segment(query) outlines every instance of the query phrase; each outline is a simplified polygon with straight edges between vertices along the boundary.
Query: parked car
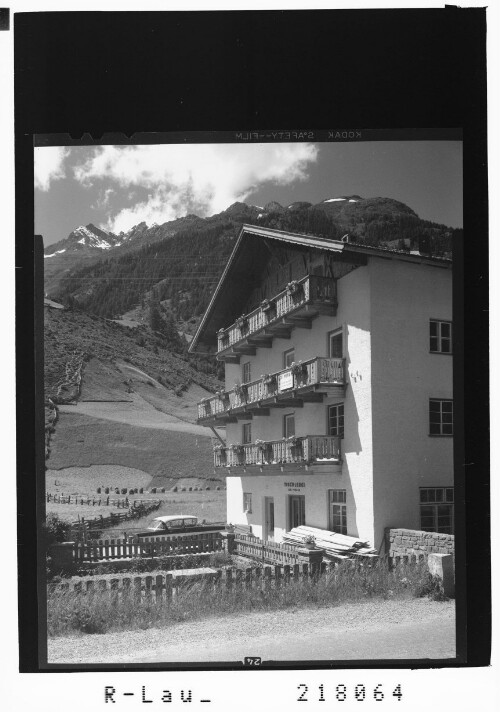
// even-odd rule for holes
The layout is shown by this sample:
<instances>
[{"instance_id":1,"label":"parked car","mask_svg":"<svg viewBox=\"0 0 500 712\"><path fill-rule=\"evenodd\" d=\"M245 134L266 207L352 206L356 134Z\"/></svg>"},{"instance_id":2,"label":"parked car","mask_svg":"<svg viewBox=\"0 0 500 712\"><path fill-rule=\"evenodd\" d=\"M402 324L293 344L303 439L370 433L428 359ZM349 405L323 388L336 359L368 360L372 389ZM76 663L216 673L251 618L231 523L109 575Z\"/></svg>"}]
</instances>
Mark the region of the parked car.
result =
<instances>
[{"instance_id":1,"label":"parked car","mask_svg":"<svg viewBox=\"0 0 500 712\"><path fill-rule=\"evenodd\" d=\"M198 530L201 527L197 527L198 520L196 516L190 515L168 515L154 518L146 529L137 533L137 537L153 537L170 534L180 533Z\"/></svg>"}]
</instances>

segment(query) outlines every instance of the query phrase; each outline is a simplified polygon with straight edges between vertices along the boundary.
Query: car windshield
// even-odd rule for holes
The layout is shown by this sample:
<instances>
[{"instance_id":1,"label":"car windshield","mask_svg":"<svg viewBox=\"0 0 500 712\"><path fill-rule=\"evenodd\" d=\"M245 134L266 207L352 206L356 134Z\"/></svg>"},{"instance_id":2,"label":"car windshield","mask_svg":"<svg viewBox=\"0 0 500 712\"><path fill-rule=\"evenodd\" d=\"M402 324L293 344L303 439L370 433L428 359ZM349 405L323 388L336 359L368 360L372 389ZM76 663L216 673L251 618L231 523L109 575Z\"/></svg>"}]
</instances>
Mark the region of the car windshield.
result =
<instances>
[{"instance_id":1,"label":"car windshield","mask_svg":"<svg viewBox=\"0 0 500 712\"><path fill-rule=\"evenodd\" d=\"M155 520L153 520L150 524L148 528L150 530L156 531L157 530L163 530L164 528L163 522Z\"/></svg>"}]
</instances>

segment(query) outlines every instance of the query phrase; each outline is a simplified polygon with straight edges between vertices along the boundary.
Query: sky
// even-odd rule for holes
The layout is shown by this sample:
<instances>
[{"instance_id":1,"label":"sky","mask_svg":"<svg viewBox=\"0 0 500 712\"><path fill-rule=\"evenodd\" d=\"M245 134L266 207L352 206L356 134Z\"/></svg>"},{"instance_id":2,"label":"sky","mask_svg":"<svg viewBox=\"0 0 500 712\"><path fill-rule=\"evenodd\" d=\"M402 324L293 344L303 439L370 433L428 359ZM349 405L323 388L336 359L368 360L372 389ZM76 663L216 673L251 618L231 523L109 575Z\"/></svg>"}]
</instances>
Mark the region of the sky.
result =
<instances>
[{"instance_id":1,"label":"sky","mask_svg":"<svg viewBox=\"0 0 500 712\"><path fill-rule=\"evenodd\" d=\"M422 218L453 227L462 227L462 143L458 141L379 141L375 142L323 143L199 144L175 144L123 146L35 147L35 233L43 235L45 247L65 238L76 227L91 223L117 234L143 222L160 224L191 213L204 217L220 212L236 201L262 206L271 200L286 205L299 200L317 203L328 198L356 194L364 198L389 197L405 203Z\"/></svg>"}]
</instances>

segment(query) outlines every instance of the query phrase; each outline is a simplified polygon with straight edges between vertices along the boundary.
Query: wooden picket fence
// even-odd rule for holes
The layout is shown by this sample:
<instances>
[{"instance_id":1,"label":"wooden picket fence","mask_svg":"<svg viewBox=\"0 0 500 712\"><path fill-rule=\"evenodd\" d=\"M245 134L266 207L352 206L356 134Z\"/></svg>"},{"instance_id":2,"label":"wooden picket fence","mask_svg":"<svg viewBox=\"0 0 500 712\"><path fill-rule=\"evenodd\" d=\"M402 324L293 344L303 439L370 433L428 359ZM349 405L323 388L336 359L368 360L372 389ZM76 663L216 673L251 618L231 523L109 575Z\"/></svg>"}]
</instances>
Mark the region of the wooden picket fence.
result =
<instances>
[{"instance_id":1,"label":"wooden picket fence","mask_svg":"<svg viewBox=\"0 0 500 712\"><path fill-rule=\"evenodd\" d=\"M237 534L234 539L234 544L233 553L244 556L267 563L285 565L293 565L299 563L299 554L296 546L283 543L278 543L267 540L262 540L251 535Z\"/></svg>"},{"instance_id":2,"label":"wooden picket fence","mask_svg":"<svg viewBox=\"0 0 500 712\"><path fill-rule=\"evenodd\" d=\"M224 541L220 531L208 531L182 535L172 536L166 540L152 537L121 539L111 539L90 541L85 543L73 543L73 562L77 563L97 561L110 561L142 557L155 558L161 556L172 556L188 554L208 553L222 551L224 547Z\"/></svg>"},{"instance_id":3,"label":"wooden picket fence","mask_svg":"<svg viewBox=\"0 0 500 712\"><path fill-rule=\"evenodd\" d=\"M122 523L141 517L159 509L161 505L161 500L133 500L128 509L124 512L113 512L105 517L102 515L92 519L86 519L82 517L77 521L71 523L68 535L72 540L83 542L87 541L92 532L100 532L105 529L120 527Z\"/></svg>"},{"instance_id":4,"label":"wooden picket fence","mask_svg":"<svg viewBox=\"0 0 500 712\"><path fill-rule=\"evenodd\" d=\"M269 566L259 567L215 569L210 572L205 571L198 574L185 575L181 572L138 576L132 577L128 576L109 578L95 578L47 585L49 594L68 593L88 595L96 592L114 597L116 603L124 602L132 595L137 603L151 603L166 604L184 588L200 582L209 587L223 589L227 591L249 589L253 588L265 591L276 589L294 582L315 579L324 574L335 569L338 563L322 564L316 568L306 563L299 565Z\"/></svg>"},{"instance_id":5,"label":"wooden picket fence","mask_svg":"<svg viewBox=\"0 0 500 712\"><path fill-rule=\"evenodd\" d=\"M124 509L135 508L142 505L146 506L160 502L160 500L154 499L136 499L132 500L127 497L113 498L107 495L102 497L98 497L86 495L75 495L53 494L46 491L46 503L51 502L61 504L83 505L92 506L111 506Z\"/></svg>"}]
</instances>

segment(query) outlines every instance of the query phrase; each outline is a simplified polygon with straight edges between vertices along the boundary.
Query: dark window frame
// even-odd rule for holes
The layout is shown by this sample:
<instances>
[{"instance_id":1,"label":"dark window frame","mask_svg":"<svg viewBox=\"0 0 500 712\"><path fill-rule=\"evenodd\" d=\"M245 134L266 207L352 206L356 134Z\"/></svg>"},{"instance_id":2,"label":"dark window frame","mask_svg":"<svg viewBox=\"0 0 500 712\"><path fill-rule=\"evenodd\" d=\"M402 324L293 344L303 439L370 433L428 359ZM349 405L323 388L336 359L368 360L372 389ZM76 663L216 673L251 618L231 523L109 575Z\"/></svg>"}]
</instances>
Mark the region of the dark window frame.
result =
<instances>
[{"instance_id":1,"label":"dark window frame","mask_svg":"<svg viewBox=\"0 0 500 712\"><path fill-rule=\"evenodd\" d=\"M345 489L327 489L328 503L328 526L330 531L341 534L347 535L347 494ZM335 516L340 517L340 523L337 527L333 521ZM334 508L339 509L335 515Z\"/></svg>"},{"instance_id":2,"label":"dark window frame","mask_svg":"<svg viewBox=\"0 0 500 712\"><path fill-rule=\"evenodd\" d=\"M420 527L422 531L433 532L445 534L454 534L454 487L446 486L441 487L419 487L419 494ZM449 524L444 526L443 522L445 519L449 520Z\"/></svg>"},{"instance_id":3,"label":"dark window frame","mask_svg":"<svg viewBox=\"0 0 500 712\"><path fill-rule=\"evenodd\" d=\"M242 364L242 383L246 384L250 382L251 380L251 361L247 361ZM248 371L248 373L245 372Z\"/></svg>"},{"instance_id":4,"label":"dark window frame","mask_svg":"<svg viewBox=\"0 0 500 712\"><path fill-rule=\"evenodd\" d=\"M250 492L243 492L243 511L248 513L252 513L252 493Z\"/></svg>"},{"instance_id":5,"label":"dark window frame","mask_svg":"<svg viewBox=\"0 0 500 712\"><path fill-rule=\"evenodd\" d=\"M295 359L295 347L291 347L283 352L283 369L286 369L290 367L291 363L293 363ZM287 358L290 354L294 354L291 362L287 364Z\"/></svg>"},{"instance_id":6,"label":"dark window frame","mask_svg":"<svg viewBox=\"0 0 500 712\"><path fill-rule=\"evenodd\" d=\"M242 426L242 444L250 444L252 441L252 434L251 429L252 424L253 423L249 422L248 423L244 423ZM248 431L249 435L247 436L246 434Z\"/></svg>"},{"instance_id":7,"label":"dark window frame","mask_svg":"<svg viewBox=\"0 0 500 712\"><path fill-rule=\"evenodd\" d=\"M327 434L330 436L338 437L342 439L344 438L345 426L344 403L340 401L340 403L329 404L327 407ZM337 432L332 432L332 420L330 415L330 411L337 408L338 412L335 418L337 422L336 427Z\"/></svg>"},{"instance_id":8,"label":"dark window frame","mask_svg":"<svg viewBox=\"0 0 500 712\"><path fill-rule=\"evenodd\" d=\"M429 398L429 436L434 437L453 437L454 422L453 399L443 398Z\"/></svg>"},{"instance_id":9,"label":"dark window frame","mask_svg":"<svg viewBox=\"0 0 500 712\"><path fill-rule=\"evenodd\" d=\"M437 319L430 319L429 326L429 352L434 354L453 355L453 328L452 321ZM449 327L449 336L443 335L443 327ZM445 343L449 345L449 351L442 347ZM433 333L433 327L435 327L435 333Z\"/></svg>"},{"instance_id":10,"label":"dark window frame","mask_svg":"<svg viewBox=\"0 0 500 712\"><path fill-rule=\"evenodd\" d=\"M344 332L343 327L340 327L327 333L327 353L329 358L344 358L345 345ZM340 356L332 356L331 353L332 349L331 348L332 338L340 335L342 344L342 352Z\"/></svg>"},{"instance_id":11,"label":"dark window frame","mask_svg":"<svg viewBox=\"0 0 500 712\"><path fill-rule=\"evenodd\" d=\"M295 435L295 424L296 426L295 419L295 412L291 412L293 413L288 413L283 415L283 437L291 437ZM293 431L293 433L288 433L287 430L287 422L292 419L294 424Z\"/></svg>"}]
</instances>

